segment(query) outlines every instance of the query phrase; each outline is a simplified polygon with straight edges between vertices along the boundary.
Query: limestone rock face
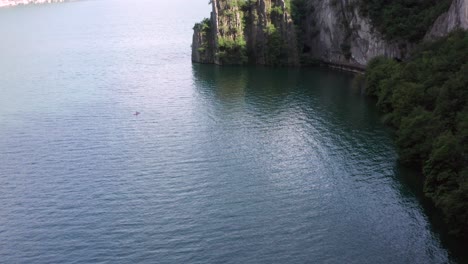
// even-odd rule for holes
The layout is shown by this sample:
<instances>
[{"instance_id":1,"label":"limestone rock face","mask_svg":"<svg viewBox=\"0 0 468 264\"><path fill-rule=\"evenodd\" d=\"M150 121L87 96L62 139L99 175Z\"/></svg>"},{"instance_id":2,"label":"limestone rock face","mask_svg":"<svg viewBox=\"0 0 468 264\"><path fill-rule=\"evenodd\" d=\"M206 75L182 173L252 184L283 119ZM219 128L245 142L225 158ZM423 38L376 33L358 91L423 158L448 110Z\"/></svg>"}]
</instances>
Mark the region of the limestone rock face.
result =
<instances>
[{"instance_id":1,"label":"limestone rock face","mask_svg":"<svg viewBox=\"0 0 468 264\"><path fill-rule=\"evenodd\" d=\"M297 39L294 23L291 18L284 0L260 0L254 1L232 0L212 0L213 8L209 22L210 22L211 33L201 33L200 27L195 26L192 48L192 61L203 63L226 64L243 64L248 62L263 65L274 65L279 64L292 66L299 65L299 57ZM211 47L211 52L206 53L204 49L199 47Z\"/></svg>"},{"instance_id":2,"label":"limestone rock face","mask_svg":"<svg viewBox=\"0 0 468 264\"><path fill-rule=\"evenodd\" d=\"M454 0L449 10L438 18L426 36L426 39L432 39L446 36L452 31L458 29L468 29L468 0Z\"/></svg>"},{"instance_id":3,"label":"limestone rock face","mask_svg":"<svg viewBox=\"0 0 468 264\"><path fill-rule=\"evenodd\" d=\"M278 59L285 65L299 65L299 56L297 38L295 27L284 0L260 0L250 6L247 13L247 23L245 32L247 41L248 49L252 63L263 65L268 65L275 64L273 60ZM279 45L275 51L273 45ZM276 58L278 56L281 58Z\"/></svg>"},{"instance_id":4,"label":"limestone rock face","mask_svg":"<svg viewBox=\"0 0 468 264\"><path fill-rule=\"evenodd\" d=\"M306 6L307 12L303 24L304 30L299 37L286 2L282 0L258 0L254 1L230 0L212 0L213 10L211 16L212 34L211 39L204 39L195 28L192 60L195 62L224 64L220 58L220 40L234 42L240 39L245 40L248 62L261 65L299 65L301 62L300 58L307 60L317 60L331 64L365 66L372 58L381 55L403 59L411 47L409 43L403 41L397 42L386 41L380 33L372 29L369 19L361 16L358 9L357 0L306 0ZM209 46L208 42L213 48L212 54L202 54L197 49L202 46Z\"/></svg>"},{"instance_id":5,"label":"limestone rock face","mask_svg":"<svg viewBox=\"0 0 468 264\"><path fill-rule=\"evenodd\" d=\"M324 62L328 64L355 67L363 69L369 61L377 56L384 56L401 60L406 59L416 44L405 40L390 40L386 38L372 26L370 19L362 15L359 9L360 0L304 0L305 6L301 7L302 16L298 21L297 16L291 9L291 0L212 0L213 9L210 20L211 30L211 36L200 35L200 31L195 28L192 60L196 62L226 64L242 64L247 62L252 64L267 65L282 65L293 66L315 62ZM449 11L441 15L427 33L426 39L445 36L456 28L468 29L468 0L453 0ZM206 51L204 47L209 47L211 51ZM291 14L295 15L294 21Z\"/></svg>"},{"instance_id":6,"label":"limestone rock face","mask_svg":"<svg viewBox=\"0 0 468 264\"><path fill-rule=\"evenodd\" d=\"M209 21L205 21L201 23L197 23L194 27L194 31L192 43L192 61L202 63L214 63L214 56L213 52L214 50L213 45L213 41L211 40L212 32Z\"/></svg>"},{"instance_id":7,"label":"limestone rock face","mask_svg":"<svg viewBox=\"0 0 468 264\"><path fill-rule=\"evenodd\" d=\"M369 19L361 16L358 9L357 0L310 0L309 5L314 14L307 16L306 35L305 44L310 51L307 55L325 62L336 64L352 64L360 66L364 66L373 58L377 56L382 55L389 57L404 58L406 55L408 43L404 42L399 43L386 41L380 33L372 29Z\"/></svg>"}]
</instances>

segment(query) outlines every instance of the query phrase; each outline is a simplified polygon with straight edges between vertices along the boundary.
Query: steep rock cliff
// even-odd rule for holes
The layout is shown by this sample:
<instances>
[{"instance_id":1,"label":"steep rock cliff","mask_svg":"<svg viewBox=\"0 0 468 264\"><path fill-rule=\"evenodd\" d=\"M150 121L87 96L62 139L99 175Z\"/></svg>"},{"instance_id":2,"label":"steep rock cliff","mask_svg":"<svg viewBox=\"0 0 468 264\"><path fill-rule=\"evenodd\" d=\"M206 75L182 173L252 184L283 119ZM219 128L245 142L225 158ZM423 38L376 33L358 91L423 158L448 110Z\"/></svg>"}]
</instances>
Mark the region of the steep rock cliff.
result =
<instances>
[{"instance_id":1,"label":"steep rock cliff","mask_svg":"<svg viewBox=\"0 0 468 264\"><path fill-rule=\"evenodd\" d=\"M195 27L192 60L196 62L223 64L242 64L247 63L265 65L295 65L306 64L319 61L334 65L346 65L360 68L364 68L371 59L377 56L384 56L397 59L405 59L416 44L415 41L402 38L389 38L381 33L370 18L361 12L362 4L373 0L216 0L212 0L213 9L210 21L211 34L209 38L203 37L199 28ZM458 28L468 29L468 0L453 0L450 10L441 15L434 24L427 34L426 39L447 35L451 31ZM291 9L295 3L303 3L300 12L303 17L297 18L298 14ZM199 47L212 47L209 51Z\"/></svg>"},{"instance_id":2,"label":"steep rock cliff","mask_svg":"<svg viewBox=\"0 0 468 264\"><path fill-rule=\"evenodd\" d=\"M201 23L197 23L194 27L194 31L192 43L192 59L194 62L205 63L214 63L214 43L213 32L211 23L211 19L204 19Z\"/></svg>"},{"instance_id":3,"label":"steep rock cliff","mask_svg":"<svg viewBox=\"0 0 468 264\"><path fill-rule=\"evenodd\" d=\"M195 62L221 64L244 64L248 62L253 64L268 65L299 65L299 57L296 32L294 24L289 14L287 3L283 0L262 0L254 1L232 0L215 0L211 2L213 8L210 19L204 21L206 26L202 26L203 22L194 26L194 34L192 48L192 60ZM211 49L207 51L203 47L208 47Z\"/></svg>"},{"instance_id":4,"label":"steep rock cliff","mask_svg":"<svg viewBox=\"0 0 468 264\"><path fill-rule=\"evenodd\" d=\"M246 26L245 33L247 41L247 46L249 58L251 63L263 65L273 65L277 64L290 65L299 65L299 56L296 31L294 24L290 15L290 7L287 7L284 0L261 0L251 2L246 10Z\"/></svg>"},{"instance_id":5,"label":"steep rock cliff","mask_svg":"<svg viewBox=\"0 0 468 264\"><path fill-rule=\"evenodd\" d=\"M383 55L388 57L405 58L409 43L402 41L398 42L385 40L383 36L372 27L369 19L361 16L358 9L358 0L310 0L308 4L313 11L313 13L307 17L305 45L308 51L305 55L328 63L337 64L353 64L359 66L365 66L369 60L376 56Z\"/></svg>"},{"instance_id":6,"label":"steep rock cliff","mask_svg":"<svg viewBox=\"0 0 468 264\"><path fill-rule=\"evenodd\" d=\"M464 29L468 29L468 0L454 0L449 10L438 18L426 36L426 39L432 39L440 37L443 37L447 35L452 31L459 28Z\"/></svg>"}]
</instances>

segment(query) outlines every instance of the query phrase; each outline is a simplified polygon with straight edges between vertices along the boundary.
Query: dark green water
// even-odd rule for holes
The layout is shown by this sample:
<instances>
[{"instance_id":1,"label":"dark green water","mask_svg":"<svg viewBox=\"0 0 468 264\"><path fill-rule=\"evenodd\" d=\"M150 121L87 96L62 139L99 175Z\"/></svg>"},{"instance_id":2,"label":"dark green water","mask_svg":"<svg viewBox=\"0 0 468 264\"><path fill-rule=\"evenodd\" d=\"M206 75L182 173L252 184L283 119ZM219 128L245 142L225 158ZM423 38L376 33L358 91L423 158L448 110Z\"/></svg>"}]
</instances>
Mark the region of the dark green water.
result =
<instances>
[{"instance_id":1,"label":"dark green water","mask_svg":"<svg viewBox=\"0 0 468 264\"><path fill-rule=\"evenodd\" d=\"M380 122L374 104L350 88L351 75L316 69L282 69L221 67L190 64L191 26L210 11L205 1L143 1L87 1L58 5L0 10L0 197L0 262L7 263L404 263L446 263L450 261L449 253L439 240L413 191L403 179L390 133ZM142 113L137 117L132 115L136 110Z\"/></svg>"}]
</instances>

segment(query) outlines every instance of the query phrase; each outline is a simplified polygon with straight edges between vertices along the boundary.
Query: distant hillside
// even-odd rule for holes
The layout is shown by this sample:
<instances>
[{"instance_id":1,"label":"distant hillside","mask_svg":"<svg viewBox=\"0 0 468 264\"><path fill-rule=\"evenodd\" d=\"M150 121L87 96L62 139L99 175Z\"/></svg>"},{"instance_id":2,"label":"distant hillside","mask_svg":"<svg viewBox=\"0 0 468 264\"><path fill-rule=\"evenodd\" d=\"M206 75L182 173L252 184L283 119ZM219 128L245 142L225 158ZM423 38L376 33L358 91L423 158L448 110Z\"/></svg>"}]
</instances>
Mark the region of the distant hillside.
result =
<instances>
[{"instance_id":1,"label":"distant hillside","mask_svg":"<svg viewBox=\"0 0 468 264\"><path fill-rule=\"evenodd\" d=\"M67 0L0 0L0 7L16 6L20 5L37 4L56 3L60 2L64 2Z\"/></svg>"}]
</instances>

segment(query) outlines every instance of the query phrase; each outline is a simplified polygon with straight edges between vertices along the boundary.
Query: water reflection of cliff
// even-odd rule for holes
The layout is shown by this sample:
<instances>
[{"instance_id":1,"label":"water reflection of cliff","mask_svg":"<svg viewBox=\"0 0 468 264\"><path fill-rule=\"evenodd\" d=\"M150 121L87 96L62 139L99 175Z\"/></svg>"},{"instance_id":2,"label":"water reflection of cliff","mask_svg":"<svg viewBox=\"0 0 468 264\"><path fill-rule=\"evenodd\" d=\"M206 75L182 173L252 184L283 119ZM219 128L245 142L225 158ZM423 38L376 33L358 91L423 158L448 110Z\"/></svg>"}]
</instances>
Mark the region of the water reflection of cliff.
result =
<instances>
[{"instance_id":1,"label":"water reflection of cliff","mask_svg":"<svg viewBox=\"0 0 468 264\"><path fill-rule=\"evenodd\" d=\"M219 103L230 104L243 104L249 108L254 108L258 111L267 108L271 111L282 108L285 101L291 94L291 90L297 88L299 77L299 71L296 69L280 69L249 67L221 67L210 65L202 65L194 64L193 69L194 82L198 93L208 101L214 100Z\"/></svg>"},{"instance_id":2,"label":"water reflection of cliff","mask_svg":"<svg viewBox=\"0 0 468 264\"><path fill-rule=\"evenodd\" d=\"M263 96L267 95L271 97L286 97L299 92L303 94L313 95L319 97L323 97L339 99L345 99L353 91L350 89L340 89L349 86L350 80L350 76L343 73L324 70L310 69L288 68L248 67L222 67L213 65L197 64L193 64L193 76L195 85L199 92L207 96L213 96L220 100L224 100L228 101L243 97L250 95ZM337 94L337 88L342 90Z\"/></svg>"},{"instance_id":3,"label":"water reflection of cliff","mask_svg":"<svg viewBox=\"0 0 468 264\"><path fill-rule=\"evenodd\" d=\"M295 110L304 114L325 116L340 123L346 123L350 127L361 129L372 122L372 126L378 125L378 113L371 103L351 89L350 82L352 76L340 72L318 69L280 68L250 67L222 67L211 65L193 64L193 71L194 82L198 95L205 99L207 103L214 103L223 105L240 104L257 113L271 115L280 112Z\"/></svg>"}]
</instances>

